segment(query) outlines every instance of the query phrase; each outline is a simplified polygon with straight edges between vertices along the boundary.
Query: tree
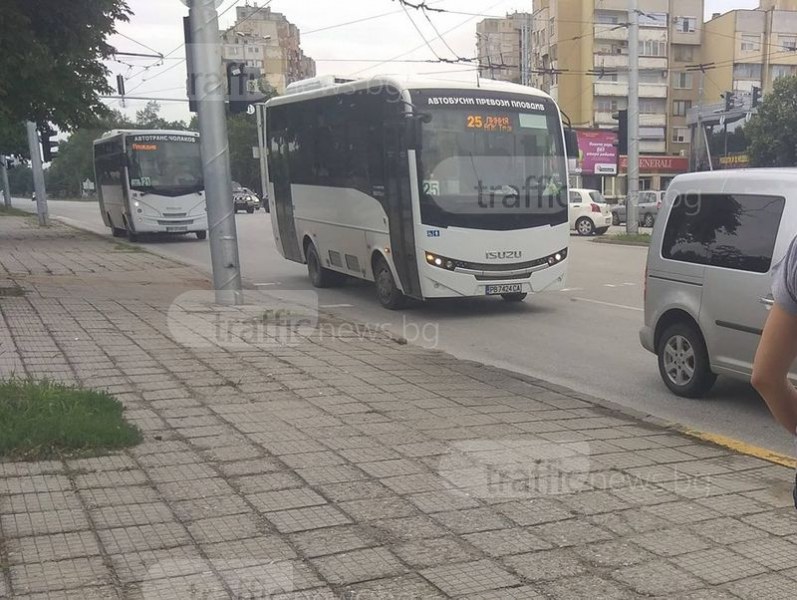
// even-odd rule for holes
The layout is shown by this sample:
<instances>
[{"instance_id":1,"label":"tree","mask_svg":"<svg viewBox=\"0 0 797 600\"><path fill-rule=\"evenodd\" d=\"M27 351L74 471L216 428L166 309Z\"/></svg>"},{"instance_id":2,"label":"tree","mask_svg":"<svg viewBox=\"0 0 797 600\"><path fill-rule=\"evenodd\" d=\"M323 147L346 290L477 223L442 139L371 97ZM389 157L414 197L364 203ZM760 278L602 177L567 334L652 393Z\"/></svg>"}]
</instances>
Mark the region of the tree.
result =
<instances>
[{"instance_id":1,"label":"tree","mask_svg":"<svg viewBox=\"0 0 797 600\"><path fill-rule=\"evenodd\" d=\"M744 129L744 134L749 141L749 153L752 167L780 167L797 165L797 77L783 77L775 81L772 92L766 95L756 114L751 119Z\"/></svg>"},{"instance_id":2,"label":"tree","mask_svg":"<svg viewBox=\"0 0 797 600\"><path fill-rule=\"evenodd\" d=\"M113 110L107 118L98 119L93 123L76 131L64 142L59 145L59 150L50 168L45 171L47 189L51 194L66 197L79 197L82 189L82 183L87 180L94 181L93 152L93 141L109 130L134 127L132 123L121 113Z\"/></svg>"},{"instance_id":3,"label":"tree","mask_svg":"<svg viewBox=\"0 0 797 600\"><path fill-rule=\"evenodd\" d=\"M168 121L160 117L160 104L156 101L149 101L146 105L144 109L136 112L136 126L143 129L160 129L185 130L189 127L184 121Z\"/></svg>"},{"instance_id":4,"label":"tree","mask_svg":"<svg viewBox=\"0 0 797 600\"><path fill-rule=\"evenodd\" d=\"M50 122L62 130L72 130L108 111L99 96L112 92L107 79L109 72L102 61L114 51L106 40L115 30L115 22L128 20L130 12L125 0L85 0L75 1L53 0L3 0L0 16L0 133L25 121Z\"/></svg>"}]
</instances>

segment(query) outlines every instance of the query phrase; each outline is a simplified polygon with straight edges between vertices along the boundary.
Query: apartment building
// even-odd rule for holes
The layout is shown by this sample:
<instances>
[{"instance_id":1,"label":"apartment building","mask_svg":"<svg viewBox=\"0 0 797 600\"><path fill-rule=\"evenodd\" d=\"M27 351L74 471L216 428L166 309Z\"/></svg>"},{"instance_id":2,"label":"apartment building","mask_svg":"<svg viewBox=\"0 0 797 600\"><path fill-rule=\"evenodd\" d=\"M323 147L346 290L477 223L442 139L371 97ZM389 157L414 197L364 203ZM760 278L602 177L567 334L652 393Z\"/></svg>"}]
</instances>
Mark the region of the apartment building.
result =
<instances>
[{"instance_id":1,"label":"apartment building","mask_svg":"<svg viewBox=\"0 0 797 600\"><path fill-rule=\"evenodd\" d=\"M575 127L587 129L610 129L618 127L612 114L628 107L628 0L537 0L532 16L532 55L533 85L549 92L558 102ZM640 150L643 157L642 188L662 189L672 176L688 168L688 155L690 134L686 119L688 110L698 101L699 79L686 68L700 60L704 0L640 0L639 64L640 68ZM624 181L603 181L604 186L611 185L608 195L624 195Z\"/></svg>"},{"instance_id":2,"label":"apartment building","mask_svg":"<svg viewBox=\"0 0 797 600\"><path fill-rule=\"evenodd\" d=\"M315 76L316 72L315 62L303 54L299 29L287 20L283 14L275 12L266 6L261 7L256 4L236 7L236 23L222 34L224 61L245 62L248 66L259 67L267 82L279 93L283 93L287 85L295 81Z\"/></svg>"},{"instance_id":3,"label":"apartment building","mask_svg":"<svg viewBox=\"0 0 797 600\"><path fill-rule=\"evenodd\" d=\"M704 26L705 42L700 62L708 64L705 82L704 102L708 104L722 102L723 95L728 91L734 91L737 102L750 106L753 88L760 88L764 94L770 91L775 80L779 77L797 75L797 0L763 0L758 9L746 10L733 10L723 14L715 14Z\"/></svg>"},{"instance_id":4,"label":"apartment building","mask_svg":"<svg viewBox=\"0 0 797 600\"><path fill-rule=\"evenodd\" d=\"M477 48L480 76L486 78L516 83L531 84L529 71L531 18L529 13L517 13L507 14L506 18L487 18L477 24Z\"/></svg>"}]
</instances>

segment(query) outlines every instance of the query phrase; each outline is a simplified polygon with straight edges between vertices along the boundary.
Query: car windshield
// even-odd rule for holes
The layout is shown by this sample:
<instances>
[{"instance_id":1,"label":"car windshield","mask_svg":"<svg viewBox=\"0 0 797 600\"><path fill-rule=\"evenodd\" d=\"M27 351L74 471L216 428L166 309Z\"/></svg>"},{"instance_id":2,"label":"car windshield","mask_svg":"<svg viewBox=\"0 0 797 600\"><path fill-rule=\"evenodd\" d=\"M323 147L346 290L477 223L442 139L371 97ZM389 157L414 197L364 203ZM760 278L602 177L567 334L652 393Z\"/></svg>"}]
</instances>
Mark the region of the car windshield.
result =
<instances>
[{"instance_id":1,"label":"car windshield","mask_svg":"<svg viewBox=\"0 0 797 600\"><path fill-rule=\"evenodd\" d=\"M438 98L415 92L424 111L431 118L422 126L422 141L419 156L421 195L421 219L424 224L436 226L494 230L508 230L560 224L567 221L567 178L561 127L555 105L544 99L510 101L503 98L491 99L491 103L501 108L482 108L478 105L436 106L433 101Z\"/></svg>"},{"instance_id":2,"label":"car windshield","mask_svg":"<svg viewBox=\"0 0 797 600\"><path fill-rule=\"evenodd\" d=\"M597 190L593 190L589 192L589 195L592 201L596 203L602 204L606 203L606 201L602 194L598 191Z\"/></svg>"},{"instance_id":3,"label":"car windshield","mask_svg":"<svg viewBox=\"0 0 797 600\"><path fill-rule=\"evenodd\" d=\"M194 136L183 135L156 134L131 136L128 141L129 175L131 189L170 196L189 194L204 189L199 139Z\"/></svg>"}]
</instances>

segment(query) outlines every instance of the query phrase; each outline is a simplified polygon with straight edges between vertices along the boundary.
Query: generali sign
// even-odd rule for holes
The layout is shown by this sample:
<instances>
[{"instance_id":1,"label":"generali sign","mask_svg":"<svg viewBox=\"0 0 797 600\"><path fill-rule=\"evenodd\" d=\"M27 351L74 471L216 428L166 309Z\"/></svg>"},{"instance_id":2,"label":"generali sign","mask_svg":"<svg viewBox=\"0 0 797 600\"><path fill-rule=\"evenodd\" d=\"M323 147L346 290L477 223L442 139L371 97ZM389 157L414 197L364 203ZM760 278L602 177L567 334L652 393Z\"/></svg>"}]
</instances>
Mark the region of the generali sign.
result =
<instances>
[{"instance_id":1,"label":"generali sign","mask_svg":"<svg viewBox=\"0 0 797 600\"><path fill-rule=\"evenodd\" d=\"M689 172L689 159L686 157L672 156L640 156L640 173L672 173L676 174ZM620 170L627 173L628 163L628 157L624 155L619 159Z\"/></svg>"}]
</instances>

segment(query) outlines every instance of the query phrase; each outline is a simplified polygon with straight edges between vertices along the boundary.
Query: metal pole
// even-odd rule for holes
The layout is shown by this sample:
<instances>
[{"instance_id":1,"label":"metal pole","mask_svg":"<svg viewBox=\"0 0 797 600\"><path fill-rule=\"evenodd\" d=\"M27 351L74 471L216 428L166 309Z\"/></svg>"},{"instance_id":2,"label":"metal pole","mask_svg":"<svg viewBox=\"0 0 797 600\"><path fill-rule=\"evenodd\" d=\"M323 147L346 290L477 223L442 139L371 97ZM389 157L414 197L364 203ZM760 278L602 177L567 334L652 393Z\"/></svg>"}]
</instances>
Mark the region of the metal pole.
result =
<instances>
[{"instance_id":1,"label":"metal pole","mask_svg":"<svg viewBox=\"0 0 797 600\"><path fill-rule=\"evenodd\" d=\"M216 301L221 304L236 304L242 301L242 287L236 226L233 208L228 136L225 109L225 89L222 67L220 37L215 0L191 0L189 14L193 43L186 51L192 53L197 76L198 115L209 229L211 260Z\"/></svg>"},{"instance_id":2,"label":"metal pole","mask_svg":"<svg viewBox=\"0 0 797 600\"><path fill-rule=\"evenodd\" d=\"M36 198L38 221L40 226L45 227L49 225L47 201L39 137L36 124L32 122L27 122L26 126L30 153L31 155L31 165L33 176L34 189L36 194Z\"/></svg>"},{"instance_id":3,"label":"metal pole","mask_svg":"<svg viewBox=\"0 0 797 600\"><path fill-rule=\"evenodd\" d=\"M627 185L628 189L627 202L627 234L634 235L638 233L639 220L638 215L639 180L639 40L639 21L638 0L629 0L629 72L628 117L628 150Z\"/></svg>"},{"instance_id":4,"label":"metal pole","mask_svg":"<svg viewBox=\"0 0 797 600\"><path fill-rule=\"evenodd\" d=\"M702 114L704 97L705 79L705 66L701 64L701 69L698 106L697 133L696 139L697 147L695 150L695 170L696 170L701 161L700 151L702 146L703 138L703 127Z\"/></svg>"},{"instance_id":5,"label":"metal pole","mask_svg":"<svg viewBox=\"0 0 797 600\"><path fill-rule=\"evenodd\" d=\"M9 182L6 161L5 157L0 157L0 177L2 180L2 185L4 198L4 202L5 208L9 209L12 208L10 187Z\"/></svg>"},{"instance_id":6,"label":"metal pole","mask_svg":"<svg viewBox=\"0 0 797 600\"><path fill-rule=\"evenodd\" d=\"M259 155L259 159L262 202L266 203L268 198L270 198L268 187L267 154L265 132L265 105L259 103L256 107ZM268 209L268 204L264 204L264 209Z\"/></svg>"}]
</instances>

